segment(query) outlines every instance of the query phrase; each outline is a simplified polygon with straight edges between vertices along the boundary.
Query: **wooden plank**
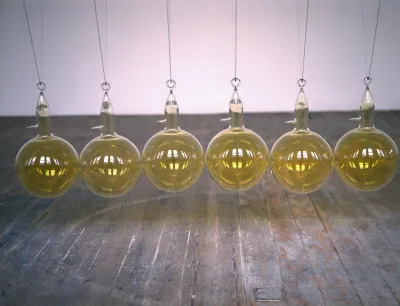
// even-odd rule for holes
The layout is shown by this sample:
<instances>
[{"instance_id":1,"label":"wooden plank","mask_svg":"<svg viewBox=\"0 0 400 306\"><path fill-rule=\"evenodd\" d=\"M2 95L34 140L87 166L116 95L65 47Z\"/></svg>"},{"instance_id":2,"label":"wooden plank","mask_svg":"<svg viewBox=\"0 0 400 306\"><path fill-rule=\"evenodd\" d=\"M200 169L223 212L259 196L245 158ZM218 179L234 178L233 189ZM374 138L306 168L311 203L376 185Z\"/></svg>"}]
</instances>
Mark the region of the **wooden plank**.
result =
<instances>
[{"instance_id":1,"label":"wooden plank","mask_svg":"<svg viewBox=\"0 0 400 306\"><path fill-rule=\"evenodd\" d=\"M238 202L240 248L243 258L242 262L245 287L249 303L258 301L262 301L266 303L278 302L282 302L283 298L282 292L283 286L279 269L279 265L272 234L271 225L266 211L265 202L262 191L261 184L258 184L252 189L238 193L239 203Z\"/></svg>"},{"instance_id":2,"label":"wooden plank","mask_svg":"<svg viewBox=\"0 0 400 306\"><path fill-rule=\"evenodd\" d=\"M372 197L365 193L350 190L341 186L336 187L334 185L329 188L332 190L332 195L336 200L343 213L351 217L351 226L358 241L361 251L367 256L371 263L376 267L391 295L390 299L394 298L396 303L399 303L400 291L400 281L398 278L400 271L400 252L390 242L382 229L365 207L366 203L370 203L376 205L380 205L380 202L374 202ZM361 204L357 205L348 206L355 201Z\"/></svg>"},{"instance_id":3,"label":"wooden plank","mask_svg":"<svg viewBox=\"0 0 400 306\"><path fill-rule=\"evenodd\" d=\"M286 194L282 188L268 175L262 182L263 190L266 201L267 209L271 225L277 252L281 275L285 292L285 298L290 305L300 305L305 304L322 305L324 302L320 286L319 286L316 273L310 263L305 246L291 210L288 201Z\"/></svg>"},{"instance_id":4,"label":"wooden plank","mask_svg":"<svg viewBox=\"0 0 400 306\"><path fill-rule=\"evenodd\" d=\"M337 195L337 192L332 192L326 187L310 195L325 227L329 233L334 244L351 280L354 285L361 300L364 305L396 305L397 302L393 294L375 263L368 255L365 248L361 243L357 234L359 226L365 226L366 222L365 218L358 213L359 209L353 202L348 202L348 207L343 206L336 201L334 194Z\"/></svg>"},{"instance_id":5,"label":"wooden plank","mask_svg":"<svg viewBox=\"0 0 400 306\"><path fill-rule=\"evenodd\" d=\"M307 252L307 256L313 269L325 303L329 305L361 305L361 301L357 294L356 290L351 283L349 276L327 230L324 226L308 196L299 194L287 193L288 201L291 210L294 216L294 220L300 232L302 242Z\"/></svg>"}]
</instances>

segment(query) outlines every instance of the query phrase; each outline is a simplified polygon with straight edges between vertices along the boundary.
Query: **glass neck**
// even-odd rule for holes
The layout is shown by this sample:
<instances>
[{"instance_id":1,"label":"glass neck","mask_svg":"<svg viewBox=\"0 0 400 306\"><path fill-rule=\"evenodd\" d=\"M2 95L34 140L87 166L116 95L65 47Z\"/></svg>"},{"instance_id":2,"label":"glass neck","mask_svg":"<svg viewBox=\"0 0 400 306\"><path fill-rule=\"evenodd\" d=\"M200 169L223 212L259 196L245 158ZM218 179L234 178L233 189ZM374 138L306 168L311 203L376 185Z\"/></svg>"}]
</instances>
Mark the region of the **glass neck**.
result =
<instances>
[{"instance_id":1,"label":"glass neck","mask_svg":"<svg viewBox=\"0 0 400 306\"><path fill-rule=\"evenodd\" d=\"M237 112L230 110L230 128L243 128L243 112Z\"/></svg>"},{"instance_id":2,"label":"glass neck","mask_svg":"<svg viewBox=\"0 0 400 306\"><path fill-rule=\"evenodd\" d=\"M47 101L47 100L44 95L44 94L42 90L39 94L38 101L36 107L36 119L38 127L38 132L39 136L47 136L51 135L51 120L49 108Z\"/></svg>"},{"instance_id":3,"label":"glass neck","mask_svg":"<svg viewBox=\"0 0 400 306\"><path fill-rule=\"evenodd\" d=\"M114 114L106 113L107 112L103 112L101 113L102 127L102 134L105 135L112 135L116 133L115 121L115 117Z\"/></svg>"},{"instance_id":4,"label":"glass neck","mask_svg":"<svg viewBox=\"0 0 400 306\"><path fill-rule=\"evenodd\" d=\"M295 119L294 126L295 130L308 130L308 126L309 110L308 108L298 108L300 109L295 109Z\"/></svg>"},{"instance_id":5,"label":"glass neck","mask_svg":"<svg viewBox=\"0 0 400 306\"><path fill-rule=\"evenodd\" d=\"M361 117L360 119L360 123L359 127L366 128L373 128L374 126L374 107L370 107L370 108L360 110Z\"/></svg>"},{"instance_id":6,"label":"glass neck","mask_svg":"<svg viewBox=\"0 0 400 306\"><path fill-rule=\"evenodd\" d=\"M37 115L38 132L39 136L50 136L51 134L51 117L49 116L43 116Z\"/></svg>"},{"instance_id":7,"label":"glass neck","mask_svg":"<svg viewBox=\"0 0 400 306\"><path fill-rule=\"evenodd\" d=\"M166 129L179 129L178 120L178 114L176 113L170 113L166 112L165 114L166 122Z\"/></svg>"}]
</instances>

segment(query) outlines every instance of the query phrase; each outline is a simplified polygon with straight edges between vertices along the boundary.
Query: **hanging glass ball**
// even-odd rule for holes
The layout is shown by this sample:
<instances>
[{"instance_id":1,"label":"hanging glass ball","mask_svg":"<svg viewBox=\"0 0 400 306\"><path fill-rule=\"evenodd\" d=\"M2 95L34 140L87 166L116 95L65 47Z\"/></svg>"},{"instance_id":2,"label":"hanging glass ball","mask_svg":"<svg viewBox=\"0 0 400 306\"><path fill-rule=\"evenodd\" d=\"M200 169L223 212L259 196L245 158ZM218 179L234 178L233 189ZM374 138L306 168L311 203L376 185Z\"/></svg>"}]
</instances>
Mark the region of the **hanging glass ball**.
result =
<instances>
[{"instance_id":1,"label":"hanging glass ball","mask_svg":"<svg viewBox=\"0 0 400 306\"><path fill-rule=\"evenodd\" d=\"M15 169L17 176L23 187L36 196L42 198L48 198L60 196L66 192L75 181L78 173L79 164L77 154L75 150L68 142L61 138L53 135L50 131L51 129L51 121L47 101L40 91L36 112L38 124L39 135L25 143L18 152L15 162Z\"/></svg>"},{"instance_id":2,"label":"hanging glass ball","mask_svg":"<svg viewBox=\"0 0 400 306\"><path fill-rule=\"evenodd\" d=\"M296 100L295 113L295 120L288 123L293 123L295 126L294 130L290 131L279 138L274 145L271 151L271 165L272 173L277 182L284 188L289 191L299 193L310 193L320 188L333 170L333 153L328 143L318 134L308 129L308 104L302 87Z\"/></svg>"},{"instance_id":3,"label":"hanging glass ball","mask_svg":"<svg viewBox=\"0 0 400 306\"><path fill-rule=\"evenodd\" d=\"M335 168L341 179L349 186L359 190L370 191L378 189L384 186L391 181L397 170L398 164L398 153L397 146L388 135L373 126L374 114L374 105L371 93L367 87L361 107L361 114L359 127L350 131L343 136L338 142L335 149Z\"/></svg>"},{"instance_id":4,"label":"hanging glass ball","mask_svg":"<svg viewBox=\"0 0 400 306\"><path fill-rule=\"evenodd\" d=\"M18 152L15 163L15 168L18 178L23 186L33 194L38 197L44 198L51 197L56 197L61 195L67 191L75 181L78 171L78 157L76 151L68 142L61 138L51 135L46 136L38 136L26 143Z\"/></svg>"},{"instance_id":5,"label":"hanging glass ball","mask_svg":"<svg viewBox=\"0 0 400 306\"><path fill-rule=\"evenodd\" d=\"M398 153L396 145L388 135L381 131L375 128L357 128L346 133L338 142L335 149L335 167L339 175L344 182L355 189L364 190L374 190L384 186L391 181L397 170L398 160Z\"/></svg>"},{"instance_id":6,"label":"hanging glass ball","mask_svg":"<svg viewBox=\"0 0 400 306\"><path fill-rule=\"evenodd\" d=\"M126 138L115 133L115 121L113 109L107 93L105 93L102 105L101 115L103 124L102 129L102 134L89 142L80 154L81 176L87 187L95 194L104 197L116 197L125 194L135 186L139 178L141 170L141 160L139 151L133 143Z\"/></svg>"},{"instance_id":7,"label":"hanging glass ball","mask_svg":"<svg viewBox=\"0 0 400 306\"><path fill-rule=\"evenodd\" d=\"M171 90L165 105L166 127L164 130L157 133L149 139L144 148L143 154L144 168L148 179L158 188L164 191L173 192L183 191L191 187L198 179L202 172L204 164L204 155L202 147L198 140L194 136L188 132L179 128L178 123L178 117L179 111L175 96Z\"/></svg>"},{"instance_id":8,"label":"hanging glass ball","mask_svg":"<svg viewBox=\"0 0 400 306\"><path fill-rule=\"evenodd\" d=\"M269 153L265 142L254 132L248 129L243 126L243 113L242 102L235 86L235 89L229 105L230 109L230 127L217 134L210 142L206 152L206 160L208 172L214 181L220 186L229 190L246 190L256 185L262 178L268 166Z\"/></svg>"},{"instance_id":9,"label":"hanging glass ball","mask_svg":"<svg viewBox=\"0 0 400 306\"><path fill-rule=\"evenodd\" d=\"M211 140L206 153L206 158L207 168L213 180L220 186L229 190L246 190L256 185L262 178L268 167L268 159L269 155L267 147L264 141L257 134L250 130L245 128L230 128L220 132Z\"/></svg>"},{"instance_id":10,"label":"hanging glass ball","mask_svg":"<svg viewBox=\"0 0 400 306\"><path fill-rule=\"evenodd\" d=\"M115 134L113 135L103 135L95 138L88 143L83 150L80 156L81 170L81 175L87 187L94 193L103 197L114 197L123 195L133 188L136 184L140 175L141 169L141 164L140 153L134 144L124 137Z\"/></svg>"},{"instance_id":11,"label":"hanging glass ball","mask_svg":"<svg viewBox=\"0 0 400 306\"><path fill-rule=\"evenodd\" d=\"M297 131L295 130L287 133L280 137L274 145L271 152L271 165L273 176L280 185L291 192L304 193L310 193L320 188L332 171L333 167L333 156L332 151L328 143L319 135L311 131Z\"/></svg>"},{"instance_id":12,"label":"hanging glass ball","mask_svg":"<svg viewBox=\"0 0 400 306\"><path fill-rule=\"evenodd\" d=\"M143 153L143 157L145 165L145 172L150 181L158 188L165 191L183 191L191 187L197 181L201 174L204 164L204 156L202 148L197 139L191 134L183 130L166 130L156 133L146 144Z\"/></svg>"}]
</instances>

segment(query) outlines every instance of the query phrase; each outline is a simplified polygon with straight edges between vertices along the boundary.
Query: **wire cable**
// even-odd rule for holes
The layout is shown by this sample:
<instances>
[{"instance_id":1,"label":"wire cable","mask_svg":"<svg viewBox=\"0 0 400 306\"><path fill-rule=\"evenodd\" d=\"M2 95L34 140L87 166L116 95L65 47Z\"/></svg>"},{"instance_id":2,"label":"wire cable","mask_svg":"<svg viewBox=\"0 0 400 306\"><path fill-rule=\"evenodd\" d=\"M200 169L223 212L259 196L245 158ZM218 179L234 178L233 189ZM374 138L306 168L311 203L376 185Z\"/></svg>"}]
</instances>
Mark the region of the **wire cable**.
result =
<instances>
[{"instance_id":1,"label":"wire cable","mask_svg":"<svg viewBox=\"0 0 400 306\"><path fill-rule=\"evenodd\" d=\"M102 47L101 41L101 37L99 27L98 16L97 9L96 0L93 0L94 5L94 9L95 13L97 30L99 46L101 60L104 83L102 84L108 84L108 82L106 80L106 76L104 63Z\"/></svg>"},{"instance_id":2,"label":"wire cable","mask_svg":"<svg viewBox=\"0 0 400 306\"><path fill-rule=\"evenodd\" d=\"M36 71L38 80L38 84L42 83L41 76L39 70L36 54L33 41L32 35L31 28L30 24L25 0L23 0L24 10L27 24L28 28L31 45L33 55L35 63Z\"/></svg>"}]
</instances>

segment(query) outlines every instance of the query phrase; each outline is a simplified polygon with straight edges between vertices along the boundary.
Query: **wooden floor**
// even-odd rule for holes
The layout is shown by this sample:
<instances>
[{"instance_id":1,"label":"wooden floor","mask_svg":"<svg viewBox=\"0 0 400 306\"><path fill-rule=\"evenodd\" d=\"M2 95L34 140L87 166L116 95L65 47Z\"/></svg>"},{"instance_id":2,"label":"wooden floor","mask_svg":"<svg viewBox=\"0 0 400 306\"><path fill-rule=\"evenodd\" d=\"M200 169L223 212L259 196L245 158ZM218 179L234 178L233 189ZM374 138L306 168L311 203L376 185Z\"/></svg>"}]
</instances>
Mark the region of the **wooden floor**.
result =
<instances>
[{"instance_id":1,"label":"wooden floor","mask_svg":"<svg viewBox=\"0 0 400 306\"><path fill-rule=\"evenodd\" d=\"M334 173L323 188L309 195L298 195L285 192L267 173L261 184L246 192L227 192L216 186L205 171L195 186L186 192L171 194L156 190L143 174L134 190L118 199L102 199L91 194L80 181L65 195L57 199L39 200L26 193L17 182L13 169L15 155L22 144L36 133L24 127L34 123L34 118L0 118L0 305L259 305L398 305L400 301L400 174L396 176L390 185L375 193L361 193L346 187ZM69 140L79 152L98 132L89 128L99 124L97 117L54 117L54 133ZM346 119L354 114L348 113L312 113L311 128L325 137L333 148L340 136L355 125ZM290 114L247 114L245 125L260 134L271 148L275 140L290 128L282 122L291 118ZM160 117L118 117L117 124L119 133L133 140L141 151L148 137L163 127L155 123ZM205 149L212 136L227 125L218 121L221 116L181 116L181 126L198 137ZM388 133L400 144L400 112L377 113L377 126Z\"/></svg>"}]
</instances>

